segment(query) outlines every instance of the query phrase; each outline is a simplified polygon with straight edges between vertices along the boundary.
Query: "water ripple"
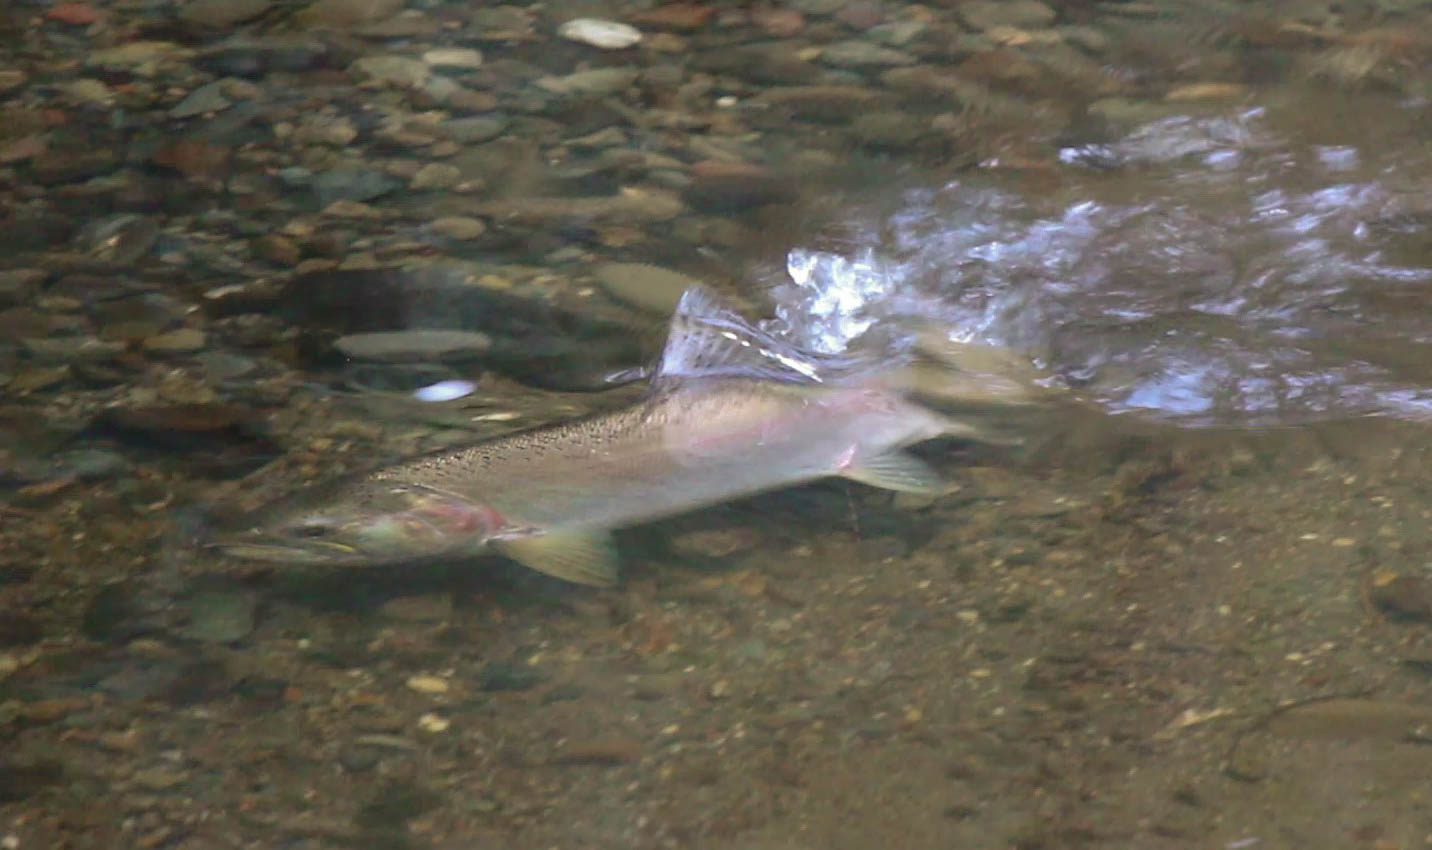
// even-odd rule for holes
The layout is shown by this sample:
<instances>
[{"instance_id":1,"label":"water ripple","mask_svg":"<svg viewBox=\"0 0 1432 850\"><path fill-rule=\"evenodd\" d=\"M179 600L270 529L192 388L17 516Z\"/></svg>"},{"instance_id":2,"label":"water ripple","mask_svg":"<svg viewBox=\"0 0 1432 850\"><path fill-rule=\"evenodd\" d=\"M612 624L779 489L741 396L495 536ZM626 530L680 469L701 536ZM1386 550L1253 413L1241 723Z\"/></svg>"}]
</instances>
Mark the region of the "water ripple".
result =
<instances>
[{"instance_id":1,"label":"water ripple","mask_svg":"<svg viewBox=\"0 0 1432 850\"><path fill-rule=\"evenodd\" d=\"M1293 144L1270 127L1266 110L1252 109L1231 117L1172 117L1150 122L1114 143L1062 151L1069 179L1055 198L1027 198L990 175L905 192L898 200L851 210L842 246L796 247L786 257L783 282L774 288L779 329L818 351L838 352L871 326L911 317L938 321L954 340L1012 346L1110 409L1189 424L1270 424L1369 414L1423 418L1432 413L1432 362L1425 287L1432 278L1432 218L1416 204L1427 187L1427 155L1345 144Z\"/></svg>"}]
</instances>

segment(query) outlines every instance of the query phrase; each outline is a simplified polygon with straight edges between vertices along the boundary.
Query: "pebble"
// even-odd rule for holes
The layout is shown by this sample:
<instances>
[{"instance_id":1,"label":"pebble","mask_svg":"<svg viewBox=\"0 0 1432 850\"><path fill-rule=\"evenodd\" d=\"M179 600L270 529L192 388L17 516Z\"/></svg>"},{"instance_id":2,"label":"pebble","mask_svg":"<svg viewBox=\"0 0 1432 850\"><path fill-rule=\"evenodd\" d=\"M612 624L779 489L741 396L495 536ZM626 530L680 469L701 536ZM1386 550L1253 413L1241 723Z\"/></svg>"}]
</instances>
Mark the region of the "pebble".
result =
<instances>
[{"instance_id":1,"label":"pebble","mask_svg":"<svg viewBox=\"0 0 1432 850\"><path fill-rule=\"evenodd\" d=\"M430 225L433 232L447 238L462 241L475 239L486 232L486 225L480 220L475 218L459 216L449 216L433 220Z\"/></svg>"},{"instance_id":2,"label":"pebble","mask_svg":"<svg viewBox=\"0 0 1432 850\"><path fill-rule=\"evenodd\" d=\"M882 98L882 93L874 89L852 86L791 86L768 89L756 98L756 102L776 109L794 118L802 118L820 121L848 120L867 111L871 105Z\"/></svg>"},{"instance_id":3,"label":"pebble","mask_svg":"<svg viewBox=\"0 0 1432 850\"><path fill-rule=\"evenodd\" d=\"M958 6L958 13L965 23L975 29L983 31L997 27L1034 28L1047 26L1056 19L1056 11L1038 0L971 0Z\"/></svg>"},{"instance_id":4,"label":"pebble","mask_svg":"<svg viewBox=\"0 0 1432 850\"><path fill-rule=\"evenodd\" d=\"M472 381L454 379L440 382L419 388L413 392L413 397L421 402L438 403L451 401L471 395L476 391L477 387Z\"/></svg>"},{"instance_id":5,"label":"pebble","mask_svg":"<svg viewBox=\"0 0 1432 850\"><path fill-rule=\"evenodd\" d=\"M133 782L139 787L149 791L165 791L176 787L186 782L190 776L186 772L162 768L148 768L136 771L132 777Z\"/></svg>"},{"instance_id":6,"label":"pebble","mask_svg":"<svg viewBox=\"0 0 1432 850\"><path fill-rule=\"evenodd\" d=\"M76 79L55 84L55 88L62 96L65 102L73 106L107 106L113 104L115 97L114 91L102 81L89 78Z\"/></svg>"},{"instance_id":7,"label":"pebble","mask_svg":"<svg viewBox=\"0 0 1432 850\"><path fill-rule=\"evenodd\" d=\"M774 175L758 167L738 164L706 162L693 165L693 181L682 193L682 198L696 209L714 213L740 213L769 204L792 202L797 196L797 187L790 179Z\"/></svg>"},{"instance_id":8,"label":"pebble","mask_svg":"<svg viewBox=\"0 0 1432 850\"><path fill-rule=\"evenodd\" d=\"M199 354L195 360L204 371L207 379L212 382L231 380L252 374L259 367L253 359L241 355L218 351Z\"/></svg>"},{"instance_id":9,"label":"pebble","mask_svg":"<svg viewBox=\"0 0 1432 850\"><path fill-rule=\"evenodd\" d=\"M36 183L45 186L77 182L108 173L114 170L117 165L116 157L113 151L105 149L84 151L47 151L31 158L31 174Z\"/></svg>"},{"instance_id":10,"label":"pebble","mask_svg":"<svg viewBox=\"0 0 1432 850\"><path fill-rule=\"evenodd\" d=\"M558 764L579 765L613 766L640 761L642 750L642 743L636 739L613 736L570 742L555 756L554 762Z\"/></svg>"},{"instance_id":11,"label":"pebble","mask_svg":"<svg viewBox=\"0 0 1432 850\"><path fill-rule=\"evenodd\" d=\"M422 166L413 177L409 184L410 188L417 190L436 189L446 189L455 186L462 178L462 171L455 166L445 163L429 163Z\"/></svg>"},{"instance_id":12,"label":"pebble","mask_svg":"<svg viewBox=\"0 0 1432 850\"><path fill-rule=\"evenodd\" d=\"M483 56L481 52L475 49L467 48L437 48L423 52L422 61L433 67L470 69L480 67L483 61Z\"/></svg>"},{"instance_id":13,"label":"pebble","mask_svg":"<svg viewBox=\"0 0 1432 850\"><path fill-rule=\"evenodd\" d=\"M159 223L153 218L137 214L121 213L92 221L78 232L73 241L76 249L97 261L120 266L131 265L149 252L157 240L159 232Z\"/></svg>"},{"instance_id":14,"label":"pebble","mask_svg":"<svg viewBox=\"0 0 1432 850\"><path fill-rule=\"evenodd\" d=\"M1183 85L1171 89L1165 96L1165 100L1173 102L1205 101L1214 100L1227 100L1239 98L1248 91L1245 85L1234 83L1207 82Z\"/></svg>"},{"instance_id":15,"label":"pebble","mask_svg":"<svg viewBox=\"0 0 1432 850\"><path fill-rule=\"evenodd\" d=\"M350 68L358 76L393 87L404 88L415 88L422 84L432 72L430 66L421 60L408 57L390 56L366 56L355 61Z\"/></svg>"},{"instance_id":16,"label":"pebble","mask_svg":"<svg viewBox=\"0 0 1432 850\"><path fill-rule=\"evenodd\" d=\"M390 18L404 8L406 0L317 0L296 15L300 22L309 26L322 27L349 28Z\"/></svg>"},{"instance_id":17,"label":"pebble","mask_svg":"<svg viewBox=\"0 0 1432 850\"><path fill-rule=\"evenodd\" d=\"M488 141L502 134L507 128L510 122L506 117L494 115L486 115L452 119L444 122L440 126L453 141L463 144L472 144Z\"/></svg>"},{"instance_id":18,"label":"pebble","mask_svg":"<svg viewBox=\"0 0 1432 850\"><path fill-rule=\"evenodd\" d=\"M497 98L490 93L458 87L446 96L444 103L456 110L468 112L486 112L495 109L498 104Z\"/></svg>"},{"instance_id":19,"label":"pebble","mask_svg":"<svg viewBox=\"0 0 1432 850\"><path fill-rule=\"evenodd\" d=\"M476 204L472 212L501 220L534 224L548 224L568 219L584 219L595 222L621 221L627 224L666 221L676 217L683 211L684 205L678 197L664 190L629 188L614 196L555 198L512 198Z\"/></svg>"},{"instance_id":20,"label":"pebble","mask_svg":"<svg viewBox=\"0 0 1432 850\"><path fill-rule=\"evenodd\" d=\"M48 142L44 134L32 134L21 137L0 145L0 164L7 164L26 161L44 153L48 150Z\"/></svg>"},{"instance_id":21,"label":"pebble","mask_svg":"<svg viewBox=\"0 0 1432 850\"><path fill-rule=\"evenodd\" d=\"M442 30L440 21L417 9L406 9L391 17L356 28L355 32L366 38L377 40L417 39L424 40L434 40Z\"/></svg>"},{"instance_id":22,"label":"pebble","mask_svg":"<svg viewBox=\"0 0 1432 850\"><path fill-rule=\"evenodd\" d=\"M26 301L35 293L47 276L45 272L39 269L21 269L0 270L0 309L11 307Z\"/></svg>"},{"instance_id":23,"label":"pebble","mask_svg":"<svg viewBox=\"0 0 1432 850\"><path fill-rule=\"evenodd\" d=\"M85 26L101 20L102 13L87 3L81 2L62 2L50 7L45 13L45 18L74 26Z\"/></svg>"},{"instance_id":24,"label":"pebble","mask_svg":"<svg viewBox=\"0 0 1432 850\"><path fill-rule=\"evenodd\" d=\"M1407 740L1409 735L1419 729L1432 728L1432 708L1422 704L1367 698L1335 698L1300 704L1277 713L1266 722L1265 728L1273 735L1285 738L1349 740Z\"/></svg>"},{"instance_id":25,"label":"pebble","mask_svg":"<svg viewBox=\"0 0 1432 850\"><path fill-rule=\"evenodd\" d=\"M412 596L398 597L385 602L379 609L382 615L393 620L416 623L433 623L445 621L451 617L453 610L453 601L450 594L431 594Z\"/></svg>"},{"instance_id":26,"label":"pebble","mask_svg":"<svg viewBox=\"0 0 1432 850\"><path fill-rule=\"evenodd\" d=\"M90 51L85 64L89 67L99 68L111 71L123 71L142 77L156 77L161 70L188 60L194 55L194 51L171 42L157 41L134 41L118 46Z\"/></svg>"},{"instance_id":27,"label":"pebble","mask_svg":"<svg viewBox=\"0 0 1432 850\"><path fill-rule=\"evenodd\" d=\"M450 686L446 679L432 675L418 674L408 678L405 685L410 689L420 693L433 694L444 694L450 690Z\"/></svg>"},{"instance_id":28,"label":"pebble","mask_svg":"<svg viewBox=\"0 0 1432 850\"><path fill-rule=\"evenodd\" d=\"M916 41L929 31L929 25L921 21L896 21L878 25L868 30L866 34L868 38L890 47L905 47Z\"/></svg>"},{"instance_id":29,"label":"pebble","mask_svg":"<svg viewBox=\"0 0 1432 850\"><path fill-rule=\"evenodd\" d=\"M227 28L262 15L272 7L272 0L189 0L179 11L179 19L185 23L218 29Z\"/></svg>"},{"instance_id":30,"label":"pebble","mask_svg":"<svg viewBox=\"0 0 1432 850\"><path fill-rule=\"evenodd\" d=\"M885 20L886 10L879 4L870 0L854 0L835 13L834 18L851 29L865 31L877 26Z\"/></svg>"},{"instance_id":31,"label":"pebble","mask_svg":"<svg viewBox=\"0 0 1432 850\"><path fill-rule=\"evenodd\" d=\"M419 717L418 724L419 728L423 731L431 733L439 733L447 731L451 727L451 722L447 719L439 715L431 713L426 713Z\"/></svg>"},{"instance_id":32,"label":"pebble","mask_svg":"<svg viewBox=\"0 0 1432 850\"><path fill-rule=\"evenodd\" d=\"M189 353L201 350L205 347L207 340L205 332L194 328L184 328L150 337L144 340L143 347L148 352L160 354L176 354Z\"/></svg>"},{"instance_id":33,"label":"pebble","mask_svg":"<svg viewBox=\"0 0 1432 850\"><path fill-rule=\"evenodd\" d=\"M253 631L258 602L257 594L238 587L230 587L207 591L197 594L188 601L190 613L189 622L178 632L185 637L205 643L228 644L243 640Z\"/></svg>"},{"instance_id":34,"label":"pebble","mask_svg":"<svg viewBox=\"0 0 1432 850\"><path fill-rule=\"evenodd\" d=\"M327 206L337 201L369 201L386 195L403 187L403 181L382 172L358 168L338 168L314 176L311 186L320 206Z\"/></svg>"},{"instance_id":35,"label":"pebble","mask_svg":"<svg viewBox=\"0 0 1432 850\"><path fill-rule=\"evenodd\" d=\"M850 128L850 134L856 140L865 145L890 149L902 149L912 147L920 142L921 138L929 133L931 129L927 121L914 114L903 112L872 112L856 118Z\"/></svg>"},{"instance_id":36,"label":"pebble","mask_svg":"<svg viewBox=\"0 0 1432 850\"><path fill-rule=\"evenodd\" d=\"M1396 618L1407 620L1432 621L1432 581L1418 576L1399 575L1394 572L1375 576L1369 594L1370 600L1380 609Z\"/></svg>"},{"instance_id":37,"label":"pebble","mask_svg":"<svg viewBox=\"0 0 1432 850\"><path fill-rule=\"evenodd\" d=\"M613 95L623 91L632 85L640 75L637 69L626 67L604 68L576 72L565 76L548 76L537 79L536 85L543 90L557 94L570 95L599 96Z\"/></svg>"},{"instance_id":38,"label":"pebble","mask_svg":"<svg viewBox=\"0 0 1432 850\"><path fill-rule=\"evenodd\" d=\"M789 38L801 32L805 27L804 16L797 9L788 9L770 8L753 11L753 21L769 35L778 38Z\"/></svg>"},{"instance_id":39,"label":"pebble","mask_svg":"<svg viewBox=\"0 0 1432 850\"><path fill-rule=\"evenodd\" d=\"M821 50L820 57L822 62L839 67L894 66L912 65L917 60L909 54L862 40L850 40L829 45Z\"/></svg>"},{"instance_id":40,"label":"pebble","mask_svg":"<svg viewBox=\"0 0 1432 850\"><path fill-rule=\"evenodd\" d=\"M642 33L634 27L623 23L591 18L580 18L567 21L557 29L558 36L604 49L624 49L638 44L642 39Z\"/></svg>"},{"instance_id":41,"label":"pebble","mask_svg":"<svg viewBox=\"0 0 1432 850\"><path fill-rule=\"evenodd\" d=\"M232 102L224 95L224 88L218 80L204 85L192 91L181 101L169 110L169 116L176 118L184 118L202 114L221 111L232 106Z\"/></svg>"},{"instance_id":42,"label":"pebble","mask_svg":"<svg viewBox=\"0 0 1432 850\"><path fill-rule=\"evenodd\" d=\"M697 530L678 535L671 540L672 549L678 554L689 557L699 557L722 558L752 550L761 543L761 535L752 528L734 527L735 528Z\"/></svg>"},{"instance_id":43,"label":"pebble","mask_svg":"<svg viewBox=\"0 0 1432 850\"><path fill-rule=\"evenodd\" d=\"M682 295L699 281L680 273L652 265L637 263L602 263L592 269L592 273L607 292L620 300L657 315L670 316Z\"/></svg>"},{"instance_id":44,"label":"pebble","mask_svg":"<svg viewBox=\"0 0 1432 850\"><path fill-rule=\"evenodd\" d=\"M110 342L89 336L22 339L20 344L29 355L39 361L53 363L66 363L93 362L113 359L123 353L127 347L124 342Z\"/></svg>"},{"instance_id":45,"label":"pebble","mask_svg":"<svg viewBox=\"0 0 1432 850\"><path fill-rule=\"evenodd\" d=\"M491 347L491 339L486 334L461 330L420 329L414 330L358 334L341 337L333 343L340 352L355 359L388 362L415 360L472 357L484 353Z\"/></svg>"},{"instance_id":46,"label":"pebble","mask_svg":"<svg viewBox=\"0 0 1432 850\"><path fill-rule=\"evenodd\" d=\"M328 48L324 43L295 36L285 35L260 38L240 36L206 47L195 60L195 64L216 73L244 77L261 77L272 71L298 72L310 69L324 60L328 54Z\"/></svg>"},{"instance_id":47,"label":"pebble","mask_svg":"<svg viewBox=\"0 0 1432 850\"><path fill-rule=\"evenodd\" d=\"M20 611L0 613L0 647L12 647L35 643L41 640L44 635L44 631L38 619Z\"/></svg>"},{"instance_id":48,"label":"pebble","mask_svg":"<svg viewBox=\"0 0 1432 850\"><path fill-rule=\"evenodd\" d=\"M658 28L686 31L696 30L704 27L717 10L712 4L688 2L677 2L658 6L635 14L632 18L636 23L649 25Z\"/></svg>"},{"instance_id":49,"label":"pebble","mask_svg":"<svg viewBox=\"0 0 1432 850\"><path fill-rule=\"evenodd\" d=\"M279 265L290 266L297 264L302 257L302 251L294 241L281 234L271 233L260 237L254 241L253 245L256 253L262 258Z\"/></svg>"},{"instance_id":50,"label":"pebble","mask_svg":"<svg viewBox=\"0 0 1432 850\"><path fill-rule=\"evenodd\" d=\"M545 682L549 676L542 669L523 664L506 661L489 662L478 672L476 681L479 688L484 691L513 691L526 690Z\"/></svg>"},{"instance_id":51,"label":"pebble","mask_svg":"<svg viewBox=\"0 0 1432 850\"><path fill-rule=\"evenodd\" d=\"M314 114L305 116L292 133L291 139L297 144L324 144L336 147L346 147L358 138L358 130L352 120L345 116L326 114ZM292 173L301 171L307 174L307 170L300 167L292 167L283 170Z\"/></svg>"},{"instance_id":52,"label":"pebble","mask_svg":"<svg viewBox=\"0 0 1432 850\"><path fill-rule=\"evenodd\" d=\"M24 394L34 392L52 387L68 379L72 373L68 365L50 368L33 368L22 370L11 376L5 384L7 392L17 394Z\"/></svg>"}]
</instances>

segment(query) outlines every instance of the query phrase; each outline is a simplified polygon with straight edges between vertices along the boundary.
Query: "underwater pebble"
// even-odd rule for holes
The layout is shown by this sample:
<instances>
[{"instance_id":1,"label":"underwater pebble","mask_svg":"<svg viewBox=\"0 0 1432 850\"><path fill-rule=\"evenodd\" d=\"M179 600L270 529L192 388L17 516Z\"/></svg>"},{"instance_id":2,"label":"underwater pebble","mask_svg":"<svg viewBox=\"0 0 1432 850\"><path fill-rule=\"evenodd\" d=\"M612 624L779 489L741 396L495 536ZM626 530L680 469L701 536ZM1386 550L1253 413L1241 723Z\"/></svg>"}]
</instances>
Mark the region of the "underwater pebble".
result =
<instances>
[{"instance_id":1,"label":"underwater pebble","mask_svg":"<svg viewBox=\"0 0 1432 850\"><path fill-rule=\"evenodd\" d=\"M486 232L486 225L476 218L457 216L437 218L431 222L430 227L434 233L454 240L463 241L474 239Z\"/></svg>"},{"instance_id":2,"label":"underwater pebble","mask_svg":"<svg viewBox=\"0 0 1432 850\"><path fill-rule=\"evenodd\" d=\"M472 394L477 387L472 381L458 380L450 380L436 383L416 390L413 395L417 400L427 402L442 402L454 400Z\"/></svg>"},{"instance_id":3,"label":"underwater pebble","mask_svg":"<svg viewBox=\"0 0 1432 850\"><path fill-rule=\"evenodd\" d=\"M421 716L418 721L419 728L426 732L435 733L443 732L450 728L450 721L436 714L429 713Z\"/></svg>"},{"instance_id":4,"label":"underwater pebble","mask_svg":"<svg viewBox=\"0 0 1432 850\"><path fill-rule=\"evenodd\" d=\"M609 737L569 743L555 758L555 762L561 764L611 766L640 761L642 749L641 742L634 739L618 737Z\"/></svg>"},{"instance_id":5,"label":"underwater pebble","mask_svg":"<svg viewBox=\"0 0 1432 850\"><path fill-rule=\"evenodd\" d=\"M436 67L461 68L477 68L482 64L483 58L481 52L475 49L463 48L436 48L424 52L422 56L423 61L429 65Z\"/></svg>"},{"instance_id":6,"label":"underwater pebble","mask_svg":"<svg viewBox=\"0 0 1432 850\"><path fill-rule=\"evenodd\" d=\"M450 688L448 682L440 677L420 674L410 677L406 682L406 686L410 689L420 693L435 694L447 693Z\"/></svg>"},{"instance_id":7,"label":"underwater pebble","mask_svg":"<svg viewBox=\"0 0 1432 850\"><path fill-rule=\"evenodd\" d=\"M487 335L475 332L452 330L421 330L381 332L350 335L339 338L334 344L341 353L356 359L383 361L392 361L459 356L469 356L487 351L492 342Z\"/></svg>"},{"instance_id":8,"label":"underwater pebble","mask_svg":"<svg viewBox=\"0 0 1432 850\"><path fill-rule=\"evenodd\" d=\"M695 279L674 271L643 263L604 263L592 269L592 274L613 297L658 315L670 315L685 291L699 282Z\"/></svg>"},{"instance_id":9,"label":"underwater pebble","mask_svg":"<svg viewBox=\"0 0 1432 850\"><path fill-rule=\"evenodd\" d=\"M642 40L642 33L629 25L606 20L587 18L577 18L569 21L560 26L557 31L559 36L605 49L622 49L633 46Z\"/></svg>"},{"instance_id":10,"label":"underwater pebble","mask_svg":"<svg viewBox=\"0 0 1432 850\"><path fill-rule=\"evenodd\" d=\"M189 353L203 349L206 344L206 334L202 330L190 328L184 328L150 337L144 340L143 347L147 352L159 354L172 354Z\"/></svg>"}]
</instances>

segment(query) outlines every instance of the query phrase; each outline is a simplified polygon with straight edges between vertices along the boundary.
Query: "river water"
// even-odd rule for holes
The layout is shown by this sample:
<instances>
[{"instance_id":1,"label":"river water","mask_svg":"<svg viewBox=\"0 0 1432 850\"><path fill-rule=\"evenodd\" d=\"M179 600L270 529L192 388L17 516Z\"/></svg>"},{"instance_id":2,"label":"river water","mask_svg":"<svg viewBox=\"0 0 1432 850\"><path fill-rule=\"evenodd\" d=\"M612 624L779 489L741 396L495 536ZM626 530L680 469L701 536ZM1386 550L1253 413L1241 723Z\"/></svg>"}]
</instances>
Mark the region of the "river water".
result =
<instances>
[{"instance_id":1,"label":"river water","mask_svg":"<svg viewBox=\"0 0 1432 850\"><path fill-rule=\"evenodd\" d=\"M785 257L785 282L774 293L792 337L821 350L836 351L881 320L912 317L937 322L954 340L1008 346L1030 357L1060 383L1114 412L1185 425L1276 425L1370 415L1423 420L1432 410L1432 360L1428 356L1429 222L1429 157L1421 127L1426 103L1404 97L1355 98L1314 91L1293 91L1274 104L1170 113L1105 142L1060 146L1061 179L1055 191L1024 191L995 177L977 176L902 191L875 204L852 199L836 250L795 247Z\"/></svg>"},{"instance_id":2,"label":"river water","mask_svg":"<svg viewBox=\"0 0 1432 850\"><path fill-rule=\"evenodd\" d=\"M523 6L460 0L28 0L0 5L0 848L576 850L1056 850L1411 850L1432 845L1432 438L1432 73L1432 1L1037 0L689 2L558 0ZM911 449L950 482L939 498L828 480L617 532L617 585L577 587L489 555L361 568L242 562L200 546L216 521L340 474L631 403L682 291L709 283L791 342L828 354L905 336L951 344L921 400L1016 431L1017 446L934 440Z\"/></svg>"}]
</instances>

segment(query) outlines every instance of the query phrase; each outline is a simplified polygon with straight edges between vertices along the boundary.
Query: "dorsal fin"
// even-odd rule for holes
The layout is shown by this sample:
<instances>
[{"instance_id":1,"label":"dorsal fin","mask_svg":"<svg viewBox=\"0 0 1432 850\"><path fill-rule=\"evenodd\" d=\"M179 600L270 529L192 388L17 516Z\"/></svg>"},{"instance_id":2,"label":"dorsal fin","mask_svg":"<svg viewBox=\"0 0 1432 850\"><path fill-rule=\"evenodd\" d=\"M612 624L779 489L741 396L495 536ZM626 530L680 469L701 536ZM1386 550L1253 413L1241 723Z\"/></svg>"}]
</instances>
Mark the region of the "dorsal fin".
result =
<instances>
[{"instance_id":1,"label":"dorsal fin","mask_svg":"<svg viewBox=\"0 0 1432 850\"><path fill-rule=\"evenodd\" d=\"M870 358L816 353L804 350L756 327L707 288L696 285L684 293L673 316L667 341L654 377L656 381L719 377L738 377L812 384L836 382L880 365Z\"/></svg>"}]
</instances>

